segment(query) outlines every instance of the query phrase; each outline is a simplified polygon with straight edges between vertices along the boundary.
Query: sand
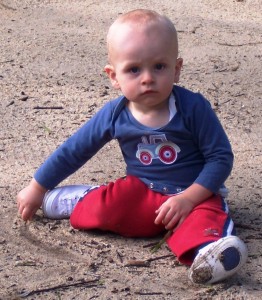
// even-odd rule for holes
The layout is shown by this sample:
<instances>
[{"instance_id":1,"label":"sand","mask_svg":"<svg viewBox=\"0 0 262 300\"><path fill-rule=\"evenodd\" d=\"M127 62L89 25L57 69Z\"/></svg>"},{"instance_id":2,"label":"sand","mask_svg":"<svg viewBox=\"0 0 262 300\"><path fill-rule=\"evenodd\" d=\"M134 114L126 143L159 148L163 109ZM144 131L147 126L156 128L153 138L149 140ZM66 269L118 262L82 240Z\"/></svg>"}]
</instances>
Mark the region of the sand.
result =
<instances>
[{"instance_id":1,"label":"sand","mask_svg":"<svg viewBox=\"0 0 262 300\"><path fill-rule=\"evenodd\" d=\"M165 1L113 1L70 1L66 0L26 1L0 0L0 7L0 154L0 192L1 198L0 221L1 232L0 241L0 299L48 299L258 299L262 296L261 221L261 125L261 73L262 34L261 17L262 5L260 0L235 1L231 0ZM180 85L201 93L210 100L230 139L235 156L234 169L227 182L230 192L228 200L239 236L247 243L249 254L247 263L238 274L225 282L211 286L194 285L187 278L187 267L181 265L164 244L156 253L151 253L150 245L159 241L160 237L152 239L127 239L110 233L100 232L80 232L71 228L68 220L56 221L44 218L40 209L32 222L25 224L17 215L16 194L28 184L35 170L54 149L88 119L105 103L117 95L103 71L106 60L105 36L109 25L119 14L135 8L151 8L167 15L176 25L179 34L180 52L184 62ZM125 167L117 143L113 142L106 146L80 170L62 184L86 183L99 184L113 180L124 174Z\"/></svg>"}]
</instances>

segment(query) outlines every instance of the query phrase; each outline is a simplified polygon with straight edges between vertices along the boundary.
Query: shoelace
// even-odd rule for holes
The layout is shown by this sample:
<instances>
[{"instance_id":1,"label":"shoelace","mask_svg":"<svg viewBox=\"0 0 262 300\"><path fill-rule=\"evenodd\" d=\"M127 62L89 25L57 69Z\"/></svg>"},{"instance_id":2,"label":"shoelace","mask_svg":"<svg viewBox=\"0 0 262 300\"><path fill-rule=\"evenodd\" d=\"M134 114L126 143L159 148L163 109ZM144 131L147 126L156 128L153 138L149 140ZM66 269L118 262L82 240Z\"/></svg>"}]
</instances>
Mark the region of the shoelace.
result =
<instances>
[{"instance_id":1,"label":"shoelace","mask_svg":"<svg viewBox=\"0 0 262 300\"><path fill-rule=\"evenodd\" d=\"M63 210L63 214L66 216L70 216L73 210L80 198L81 197L77 196L74 198L67 198L61 199L62 204L61 202L63 208L65 208L65 210Z\"/></svg>"}]
</instances>

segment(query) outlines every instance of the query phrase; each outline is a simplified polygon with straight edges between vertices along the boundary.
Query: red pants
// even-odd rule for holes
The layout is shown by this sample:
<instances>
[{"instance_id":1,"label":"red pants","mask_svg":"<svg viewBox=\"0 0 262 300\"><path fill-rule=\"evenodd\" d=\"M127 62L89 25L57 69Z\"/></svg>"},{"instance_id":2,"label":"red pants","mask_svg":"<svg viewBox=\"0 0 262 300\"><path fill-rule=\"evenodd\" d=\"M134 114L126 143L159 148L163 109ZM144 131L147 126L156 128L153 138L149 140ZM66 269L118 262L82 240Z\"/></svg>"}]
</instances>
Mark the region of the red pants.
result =
<instances>
[{"instance_id":1,"label":"red pants","mask_svg":"<svg viewBox=\"0 0 262 300\"><path fill-rule=\"evenodd\" d=\"M98 229L115 232L123 236L132 237L153 237L165 231L164 225L155 225L156 211L162 203L166 201L170 196L155 192L151 190L142 182L137 178L133 176L128 176L125 178L121 178L104 186L102 186L86 194L78 203L74 209L70 219L72 226L77 229L87 230L90 229ZM215 241L228 234L228 227L231 221L224 208L224 200L218 195L214 195L196 207L167 241L169 247L182 263L190 265L193 261L195 250L199 246L208 242Z\"/></svg>"}]
</instances>

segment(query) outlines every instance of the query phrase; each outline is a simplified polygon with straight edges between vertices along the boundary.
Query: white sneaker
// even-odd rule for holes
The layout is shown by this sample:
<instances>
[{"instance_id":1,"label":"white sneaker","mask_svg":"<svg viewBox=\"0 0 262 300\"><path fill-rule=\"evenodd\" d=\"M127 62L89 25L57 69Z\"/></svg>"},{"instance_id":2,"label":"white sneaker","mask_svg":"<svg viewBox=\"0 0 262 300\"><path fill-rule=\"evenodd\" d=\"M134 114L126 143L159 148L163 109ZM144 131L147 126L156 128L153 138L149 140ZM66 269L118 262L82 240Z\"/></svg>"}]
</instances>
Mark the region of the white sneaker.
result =
<instances>
[{"instance_id":1,"label":"white sneaker","mask_svg":"<svg viewBox=\"0 0 262 300\"><path fill-rule=\"evenodd\" d=\"M80 199L88 192L92 189L96 188L99 186L79 185L73 185L69 186L60 187L56 188L47 192L43 200L42 209L44 214L47 218L54 219L64 219L69 218L75 206Z\"/></svg>"},{"instance_id":2,"label":"white sneaker","mask_svg":"<svg viewBox=\"0 0 262 300\"><path fill-rule=\"evenodd\" d=\"M194 283L201 284L208 284L218 282L223 280L231 276L239 270L247 260L247 250L246 246L242 240L235 236L227 236L209 244L205 247L201 249L195 258L191 267L189 271L189 276L190 280Z\"/></svg>"}]
</instances>

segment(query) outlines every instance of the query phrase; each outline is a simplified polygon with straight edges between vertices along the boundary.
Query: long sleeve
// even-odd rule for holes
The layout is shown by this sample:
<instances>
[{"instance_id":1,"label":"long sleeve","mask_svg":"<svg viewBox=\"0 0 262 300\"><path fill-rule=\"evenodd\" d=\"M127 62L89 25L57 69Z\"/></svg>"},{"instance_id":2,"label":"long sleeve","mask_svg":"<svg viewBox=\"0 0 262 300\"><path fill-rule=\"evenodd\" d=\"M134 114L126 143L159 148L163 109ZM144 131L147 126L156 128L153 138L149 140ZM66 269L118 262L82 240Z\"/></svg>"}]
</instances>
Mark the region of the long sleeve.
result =
<instances>
[{"instance_id":1,"label":"long sleeve","mask_svg":"<svg viewBox=\"0 0 262 300\"><path fill-rule=\"evenodd\" d=\"M109 141L112 139L112 118L113 114L112 103L109 102L95 115L70 137L58 148L54 151L36 172L34 177L38 183L48 189L52 189L62 181L81 167L100 149Z\"/></svg>"},{"instance_id":2,"label":"long sleeve","mask_svg":"<svg viewBox=\"0 0 262 300\"><path fill-rule=\"evenodd\" d=\"M214 192L217 192L229 175L232 169L233 163L233 153L227 136L222 126L215 113L212 109L210 104L201 94L195 94L194 101L187 99L186 102L191 104L182 112L186 125L192 133L194 141L202 154L204 159L204 163L203 168L196 179L195 182ZM182 106L185 107L185 102Z\"/></svg>"}]
</instances>

